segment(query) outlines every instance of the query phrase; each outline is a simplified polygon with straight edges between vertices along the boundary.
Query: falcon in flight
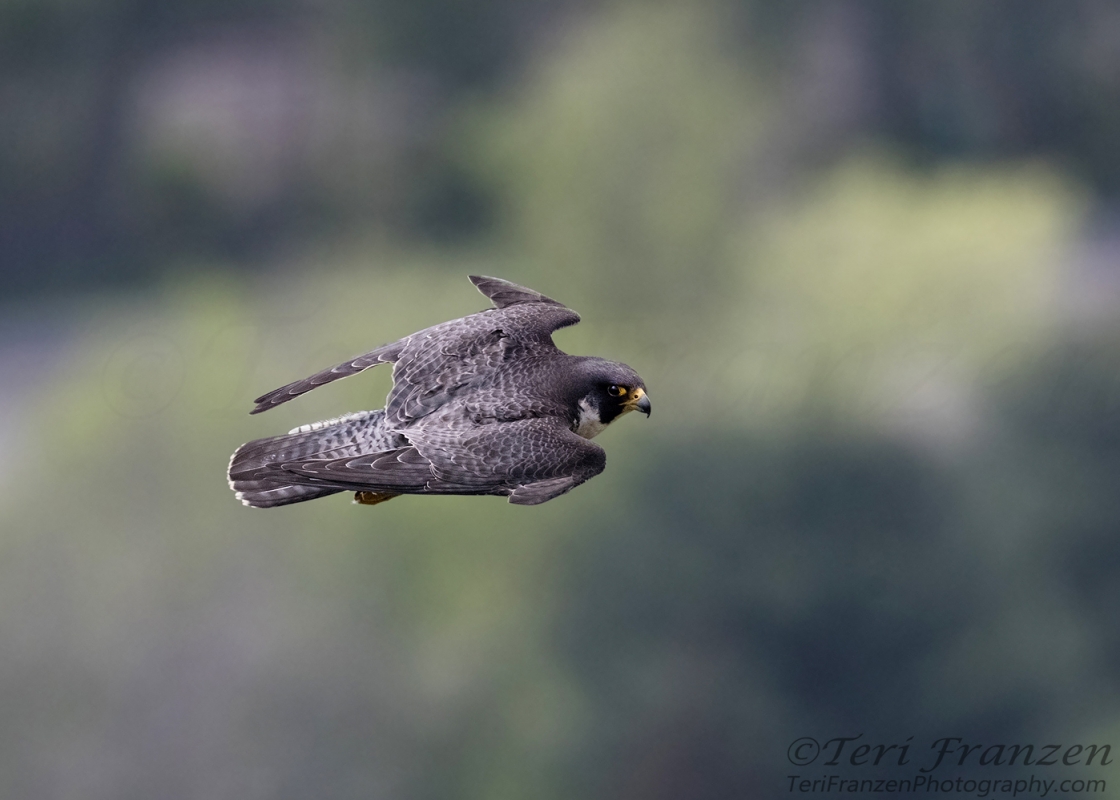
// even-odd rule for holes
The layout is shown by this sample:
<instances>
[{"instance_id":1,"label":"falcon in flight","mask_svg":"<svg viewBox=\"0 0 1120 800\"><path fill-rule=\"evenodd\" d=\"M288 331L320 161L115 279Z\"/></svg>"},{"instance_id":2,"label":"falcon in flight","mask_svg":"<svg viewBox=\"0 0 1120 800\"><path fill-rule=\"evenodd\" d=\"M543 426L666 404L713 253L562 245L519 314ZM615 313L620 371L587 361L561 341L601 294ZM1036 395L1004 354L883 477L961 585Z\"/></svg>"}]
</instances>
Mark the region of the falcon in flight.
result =
<instances>
[{"instance_id":1,"label":"falcon in flight","mask_svg":"<svg viewBox=\"0 0 1120 800\"><path fill-rule=\"evenodd\" d=\"M651 408L642 379L627 364L563 353L552 343L552 331L578 323L580 315L542 294L497 278L470 276L470 280L493 304L493 308L423 330L349 361L262 395L251 413L266 411L317 387L384 363L393 363L393 384L384 409L360 412L302 426L285 435L251 441L235 450L228 469L229 484L244 505L263 508L286 505L344 492L354 492L357 503L375 504L403 494L468 495L504 495L514 504L534 505L556 498L603 471L606 453L590 440L618 417L636 409L649 416Z\"/></svg>"}]
</instances>

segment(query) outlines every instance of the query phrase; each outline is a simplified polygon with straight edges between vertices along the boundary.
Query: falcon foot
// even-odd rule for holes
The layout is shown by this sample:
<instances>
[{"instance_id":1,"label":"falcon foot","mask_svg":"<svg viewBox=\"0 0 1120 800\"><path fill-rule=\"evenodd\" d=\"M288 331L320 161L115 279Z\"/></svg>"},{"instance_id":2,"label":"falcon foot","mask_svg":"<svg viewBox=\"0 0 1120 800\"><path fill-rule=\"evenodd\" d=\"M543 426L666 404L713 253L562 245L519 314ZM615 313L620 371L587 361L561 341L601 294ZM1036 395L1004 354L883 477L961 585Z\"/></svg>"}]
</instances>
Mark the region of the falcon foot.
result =
<instances>
[{"instance_id":1,"label":"falcon foot","mask_svg":"<svg viewBox=\"0 0 1120 800\"><path fill-rule=\"evenodd\" d=\"M399 494L386 492L379 492L361 491L355 493L353 502L357 504L374 505L391 499L400 495Z\"/></svg>"}]
</instances>

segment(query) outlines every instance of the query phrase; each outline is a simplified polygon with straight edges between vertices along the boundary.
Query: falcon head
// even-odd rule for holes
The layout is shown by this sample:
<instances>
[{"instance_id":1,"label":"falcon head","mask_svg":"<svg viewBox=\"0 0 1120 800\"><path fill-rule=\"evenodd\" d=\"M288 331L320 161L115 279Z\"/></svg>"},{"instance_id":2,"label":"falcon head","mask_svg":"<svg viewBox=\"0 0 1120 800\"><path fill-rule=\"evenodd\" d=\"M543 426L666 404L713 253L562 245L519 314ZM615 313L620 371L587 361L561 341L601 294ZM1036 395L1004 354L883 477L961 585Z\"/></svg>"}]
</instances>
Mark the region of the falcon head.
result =
<instances>
[{"instance_id":1,"label":"falcon head","mask_svg":"<svg viewBox=\"0 0 1120 800\"><path fill-rule=\"evenodd\" d=\"M648 417L651 412L650 400L646 394L644 382L634 370L625 364L597 359L589 359L583 363L579 383L581 392L577 404L578 410L575 425L575 433L589 440L597 435L614 420L631 411L638 410Z\"/></svg>"}]
</instances>

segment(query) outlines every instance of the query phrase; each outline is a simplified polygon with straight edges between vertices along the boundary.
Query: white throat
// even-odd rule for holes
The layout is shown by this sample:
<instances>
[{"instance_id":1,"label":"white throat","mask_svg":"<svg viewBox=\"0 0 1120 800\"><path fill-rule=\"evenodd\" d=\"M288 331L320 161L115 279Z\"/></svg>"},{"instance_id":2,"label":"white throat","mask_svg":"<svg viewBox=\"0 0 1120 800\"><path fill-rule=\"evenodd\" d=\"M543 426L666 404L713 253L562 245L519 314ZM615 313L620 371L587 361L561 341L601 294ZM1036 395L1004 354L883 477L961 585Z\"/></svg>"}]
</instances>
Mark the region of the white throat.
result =
<instances>
[{"instance_id":1,"label":"white throat","mask_svg":"<svg viewBox=\"0 0 1120 800\"><path fill-rule=\"evenodd\" d=\"M592 439L600 433L606 428L606 423L601 422L597 410L591 407L585 400L581 399L578 404L580 413L576 423L575 432L580 436L586 439Z\"/></svg>"}]
</instances>

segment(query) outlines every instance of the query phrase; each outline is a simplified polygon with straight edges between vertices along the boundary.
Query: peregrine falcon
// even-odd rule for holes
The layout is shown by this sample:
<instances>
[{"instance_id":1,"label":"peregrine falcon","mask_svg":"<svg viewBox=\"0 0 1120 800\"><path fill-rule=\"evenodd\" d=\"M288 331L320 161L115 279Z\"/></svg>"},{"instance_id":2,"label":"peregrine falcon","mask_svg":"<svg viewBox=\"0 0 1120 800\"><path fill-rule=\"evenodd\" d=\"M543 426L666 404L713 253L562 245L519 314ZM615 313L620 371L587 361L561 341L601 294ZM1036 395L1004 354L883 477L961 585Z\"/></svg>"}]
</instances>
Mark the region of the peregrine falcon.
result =
<instances>
[{"instance_id":1,"label":"peregrine falcon","mask_svg":"<svg viewBox=\"0 0 1120 800\"><path fill-rule=\"evenodd\" d=\"M281 506L344 492L354 492L357 503L375 504L403 494L507 496L511 504L535 505L562 495L604 470L605 451L589 440L628 411L638 410L649 416L651 407L642 378L628 365L599 358L566 355L553 344L551 333L581 320L578 314L540 293L500 279L470 275L471 282L494 304L492 308L429 328L259 397L251 414L263 412L322 385L391 362L393 385L383 409L364 411L302 426L285 435L251 441L234 451L228 470L229 484L244 505L262 508Z\"/></svg>"}]
</instances>

